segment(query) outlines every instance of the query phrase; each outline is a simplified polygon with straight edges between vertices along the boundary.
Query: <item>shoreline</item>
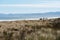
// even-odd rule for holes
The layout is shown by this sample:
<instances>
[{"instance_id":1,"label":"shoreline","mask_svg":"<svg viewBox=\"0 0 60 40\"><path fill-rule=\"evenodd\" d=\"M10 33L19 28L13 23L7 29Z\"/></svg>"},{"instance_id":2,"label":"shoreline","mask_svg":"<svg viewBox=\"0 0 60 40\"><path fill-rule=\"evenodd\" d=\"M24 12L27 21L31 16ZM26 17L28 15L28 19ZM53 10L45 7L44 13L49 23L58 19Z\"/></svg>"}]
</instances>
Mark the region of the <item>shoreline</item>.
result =
<instances>
[{"instance_id":1,"label":"shoreline","mask_svg":"<svg viewBox=\"0 0 60 40\"><path fill-rule=\"evenodd\" d=\"M5 20L0 20L1 21L16 21L27 20L39 20L41 18L29 18L27 19L17 19Z\"/></svg>"},{"instance_id":2,"label":"shoreline","mask_svg":"<svg viewBox=\"0 0 60 40\"><path fill-rule=\"evenodd\" d=\"M25 19L13 19L9 20L11 19L5 20L0 20L1 21L17 21L28 20L40 20L40 18L27 18ZM60 18L58 17L51 17L47 18L44 18L45 19L51 19ZM43 18L42 18L42 19L43 19Z\"/></svg>"}]
</instances>

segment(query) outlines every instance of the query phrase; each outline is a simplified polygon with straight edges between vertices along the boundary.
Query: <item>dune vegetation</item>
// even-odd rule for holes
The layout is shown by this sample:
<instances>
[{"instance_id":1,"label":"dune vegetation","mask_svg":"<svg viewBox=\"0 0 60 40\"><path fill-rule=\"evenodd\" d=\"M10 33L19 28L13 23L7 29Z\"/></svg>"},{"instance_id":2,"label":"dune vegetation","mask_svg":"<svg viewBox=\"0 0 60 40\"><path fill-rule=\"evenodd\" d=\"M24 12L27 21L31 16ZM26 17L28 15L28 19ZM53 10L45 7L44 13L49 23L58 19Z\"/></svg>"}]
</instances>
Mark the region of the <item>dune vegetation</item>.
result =
<instances>
[{"instance_id":1,"label":"dune vegetation","mask_svg":"<svg viewBox=\"0 0 60 40\"><path fill-rule=\"evenodd\" d=\"M14 21L1 21L0 24L0 40L60 40L60 18L55 18L57 19L46 19L32 20L26 20L18 21L20 20Z\"/></svg>"}]
</instances>

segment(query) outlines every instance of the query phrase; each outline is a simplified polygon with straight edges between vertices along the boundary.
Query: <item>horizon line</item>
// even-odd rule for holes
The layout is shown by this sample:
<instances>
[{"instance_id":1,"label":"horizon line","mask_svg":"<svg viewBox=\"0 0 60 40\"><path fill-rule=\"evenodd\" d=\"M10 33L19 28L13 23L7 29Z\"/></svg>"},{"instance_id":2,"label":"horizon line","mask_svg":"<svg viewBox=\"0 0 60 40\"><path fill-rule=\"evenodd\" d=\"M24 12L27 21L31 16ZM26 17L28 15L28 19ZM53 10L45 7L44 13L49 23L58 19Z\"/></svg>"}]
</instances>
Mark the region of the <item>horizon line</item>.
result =
<instances>
[{"instance_id":1,"label":"horizon line","mask_svg":"<svg viewBox=\"0 0 60 40\"><path fill-rule=\"evenodd\" d=\"M0 12L0 14L27 14L29 13L25 13L15 12L7 12L3 13L5 12ZM38 13L43 14L53 12L60 12L60 11L50 11L48 12L36 12L30 13L28 14Z\"/></svg>"}]
</instances>

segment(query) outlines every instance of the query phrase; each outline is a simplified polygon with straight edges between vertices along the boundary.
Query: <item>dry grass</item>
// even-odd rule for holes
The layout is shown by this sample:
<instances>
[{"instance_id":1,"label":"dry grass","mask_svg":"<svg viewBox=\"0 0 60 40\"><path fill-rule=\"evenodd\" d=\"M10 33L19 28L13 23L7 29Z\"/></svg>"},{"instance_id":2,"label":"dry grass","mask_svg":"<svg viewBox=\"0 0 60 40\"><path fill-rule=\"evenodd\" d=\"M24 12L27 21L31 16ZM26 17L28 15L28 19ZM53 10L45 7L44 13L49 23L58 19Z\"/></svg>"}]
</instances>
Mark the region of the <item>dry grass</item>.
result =
<instances>
[{"instance_id":1,"label":"dry grass","mask_svg":"<svg viewBox=\"0 0 60 40\"><path fill-rule=\"evenodd\" d=\"M60 40L60 19L59 18L57 19L53 19L47 20L49 19L43 20L29 20L25 21L27 20L19 21L10 21L0 22L0 40Z\"/></svg>"}]
</instances>

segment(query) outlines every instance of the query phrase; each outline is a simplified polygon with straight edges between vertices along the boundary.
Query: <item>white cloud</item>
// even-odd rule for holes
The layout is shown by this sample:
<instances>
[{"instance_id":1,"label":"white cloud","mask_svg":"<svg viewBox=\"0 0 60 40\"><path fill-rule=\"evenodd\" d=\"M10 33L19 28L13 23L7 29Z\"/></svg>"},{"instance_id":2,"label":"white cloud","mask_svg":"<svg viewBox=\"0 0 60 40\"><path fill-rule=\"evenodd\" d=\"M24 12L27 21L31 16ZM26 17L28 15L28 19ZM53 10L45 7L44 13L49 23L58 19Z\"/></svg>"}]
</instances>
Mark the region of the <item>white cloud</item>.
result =
<instances>
[{"instance_id":1,"label":"white cloud","mask_svg":"<svg viewBox=\"0 0 60 40\"><path fill-rule=\"evenodd\" d=\"M47 8L45 7L50 8L60 8L60 4L59 6L60 3L44 3L46 4L42 3L44 4L0 4L0 7L38 7L42 8L40 7Z\"/></svg>"},{"instance_id":2,"label":"white cloud","mask_svg":"<svg viewBox=\"0 0 60 40\"><path fill-rule=\"evenodd\" d=\"M60 5L59 5L60 3L58 2L55 3L54 1L53 3L41 3L41 4L0 4L0 8L3 7L3 8L8 8L6 10L4 9L2 11L0 11L0 13L7 13L8 14L8 13L44 13L44 12L55 12L55 11L60 11L59 7L60 8ZM23 8L23 10L20 9L18 10L18 9L17 10L11 10L15 8ZM39 10L39 8L45 8L43 10ZM27 9L30 9L30 10L27 10ZM32 10L32 9L35 9L35 10ZM10 10L9 8L11 8ZM28 8L26 9L26 8ZM8 10L6 11L6 10ZM25 9L24 8L25 8ZM31 8L31 9L30 9ZM36 8L36 9L35 9ZM51 9L50 8L51 8ZM53 8L53 9L52 9ZM56 9L55 8L56 8ZM1 10L1 9L0 9ZM26 9L26 10L25 9ZM50 10L49 10L50 9ZM55 10L54 9L55 9Z\"/></svg>"}]
</instances>

